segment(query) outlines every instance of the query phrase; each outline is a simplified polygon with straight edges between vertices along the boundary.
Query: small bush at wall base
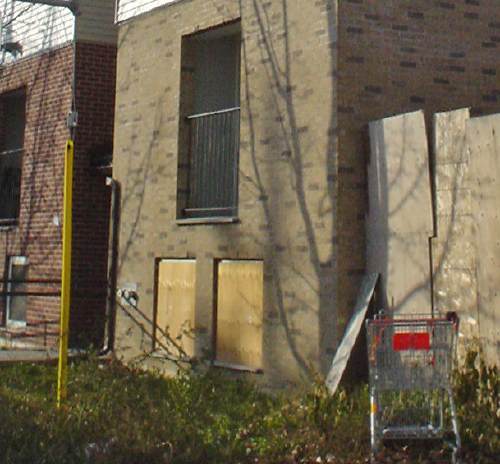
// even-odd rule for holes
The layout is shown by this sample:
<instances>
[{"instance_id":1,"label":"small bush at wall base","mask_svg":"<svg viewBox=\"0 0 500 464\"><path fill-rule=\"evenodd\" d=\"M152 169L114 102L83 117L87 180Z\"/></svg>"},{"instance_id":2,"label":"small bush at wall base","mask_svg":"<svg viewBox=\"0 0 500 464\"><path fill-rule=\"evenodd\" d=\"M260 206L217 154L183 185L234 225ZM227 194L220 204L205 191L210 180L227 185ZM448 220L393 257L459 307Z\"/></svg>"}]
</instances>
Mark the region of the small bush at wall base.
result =
<instances>
[{"instance_id":1,"label":"small bush at wall base","mask_svg":"<svg viewBox=\"0 0 500 464\"><path fill-rule=\"evenodd\" d=\"M0 368L0 463L45 463L49 464L108 463L130 464L141 463L263 463L365 463L369 450L368 408L368 390L366 386L349 391L341 390L332 398L319 382L307 391L275 395L265 394L246 382L227 379L218 371L199 376L183 374L173 379L166 379L155 373L129 369L117 363L101 364L95 359L72 364L69 371L69 399L61 411L54 409L56 367L32 365L19 365ZM491 429L491 437L498 425L488 413L491 403L484 399L488 394L483 390L483 400L470 399L471 391L476 391L483 380L469 372L458 382L457 395L462 397L461 417L475 426L465 434L467 450L473 462L496 462L490 458L500 451L496 441L485 442L476 431L485 434ZM482 404L481 417L469 417L472 411L467 408L474 404Z\"/></svg>"},{"instance_id":2,"label":"small bush at wall base","mask_svg":"<svg viewBox=\"0 0 500 464\"><path fill-rule=\"evenodd\" d=\"M478 351L471 351L467 354L465 365L455 376L455 393L462 438L466 449L471 456L479 456L475 463L486 462L488 458L493 462L500 462L500 378L497 366L487 366Z\"/></svg>"}]
</instances>

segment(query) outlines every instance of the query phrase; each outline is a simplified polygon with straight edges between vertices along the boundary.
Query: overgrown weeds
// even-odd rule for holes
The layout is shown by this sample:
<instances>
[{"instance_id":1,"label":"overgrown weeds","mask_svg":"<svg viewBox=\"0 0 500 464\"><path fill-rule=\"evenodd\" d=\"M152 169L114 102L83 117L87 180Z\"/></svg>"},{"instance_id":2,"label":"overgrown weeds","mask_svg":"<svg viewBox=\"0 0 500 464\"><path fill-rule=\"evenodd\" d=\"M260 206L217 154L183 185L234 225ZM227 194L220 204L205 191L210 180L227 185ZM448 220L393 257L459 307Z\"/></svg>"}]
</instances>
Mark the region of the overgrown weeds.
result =
<instances>
[{"instance_id":1,"label":"overgrown weeds","mask_svg":"<svg viewBox=\"0 0 500 464\"><path fill-rule=\"evenodd\" d=\"M466 450L471 457L478 456L474 463L487 462L500 462L500 378L497 366L487 366L478 351L470 351L467 355L463 369L457 372L455 378L455 395L458 406L461 431Z\"/></svg>"},{"instance_id":2,"label":"overgrown weeds","mask_svg":"<svg viewBox=\"0 0 500 464\"><path fill-rule=\"evenodd\" d=\"M69 373L69 398L61 412L54 408L56 368L48 366L22 365L0 368L0 462L39 464L118 463L122 464L145 463L264 463L363 463L369 453L368 388L364 386L347 391L342 389L332 398L319 382L307 391L270 395L260 391L249 383L226 378L220 370L199 376L184 374L172 379L166 379L155 373L130 369L116 363L102 365L96 359L72 363ZM494 457L500 454L498 419L498 372L471 364L457 379L457 395L465 441L471 462L495 462Z\"/></svg>"}]
</instances>

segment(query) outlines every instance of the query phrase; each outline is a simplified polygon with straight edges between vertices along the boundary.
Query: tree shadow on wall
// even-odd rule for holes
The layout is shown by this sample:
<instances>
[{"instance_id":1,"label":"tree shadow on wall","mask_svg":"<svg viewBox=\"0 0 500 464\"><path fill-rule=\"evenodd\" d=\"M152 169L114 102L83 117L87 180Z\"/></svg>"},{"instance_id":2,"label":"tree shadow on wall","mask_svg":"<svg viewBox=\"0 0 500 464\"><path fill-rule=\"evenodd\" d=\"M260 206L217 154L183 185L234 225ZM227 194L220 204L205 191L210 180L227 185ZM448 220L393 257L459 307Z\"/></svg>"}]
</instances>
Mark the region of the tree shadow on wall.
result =
<instances>
[{"instance_id":1,"label":"tree shadow on wall","mask_svg":"<svg viewBox=\"0 0 500 464\"><path fill-rule=\"evenodd\" d=\"M317 369L297 341L301 338L301 324L296 316L310 315L318 326L319 340L314 341L321 358L335 345L335 259L330 246L327 253L322 250L317 235L317 222L324 221L328 230L322 232L322 236L334 241L335 229L332 219L335 215L336 175L336 155L335 70L336 10L328 5L317 5L318 16L324 11L325 46L330 51L329 62L324 64L324 72L328 74L331 81L330 102L324 103L330 110L327 133L327 146L319 156L323 167L321 185L327 185L327 191L320 193L321 199L314 203L307 196L308 182L305 173L311 164L307 154L312 150L317 150L312 142L305 142L302 134L308 130L298 122L296 96L294 90L298 80L292 68L293 52L288 31L293 21L289 17L289 1L283 0L272 4L259 0L239 1L240 13L257 18L256 28L259 39L261 56L268 84L268 93L260 96L252 94L250 89L252 77L245 33L242 48L242 70L245 74L244 109L249 131L248 149L251 160L252 175L240 171L240 177L250 178L256 197L263 199L261 205L267 228L263 235L251 237L257 243L263 242L263 248L274 256L266 262L266 276L270 276L273 295L280 326L284 331L289 350L306 378L312 378ZM167 121L165 98L169 89L165 89L163 94L151 105L155 115L153 127L145 134L134 133L127 150L117 156L126 157L124 177L127 184L123 189L122 210L128 209L132 212L131 220L122 225L119 274L125 263L143 254L145 250L135 250L133 244L145 234L141 224L144 219L147 190L151 189L154 180L162 176L162 182L166 180L163 166L156 166L152 159L157 147L157 135ZM276 198L265 178L269 171L268 166L259 159L258 146L260 136L255 120L256 103L261 108L264 104L279 122L273 125L271 137L283 142L284 146L270 170L278 172L286 170L287 184L285 188L293 193L299 213L302 237L288 237L285 224L279 222L273 213ZM295 249L301 246L301 252L310 265L313 273L306 271L299 260L288 266L287 272L304 284L307 295L303 295L300 288L290 299L290 290L284 282L283 267L276 252L288 247ZM132 69L120 85L125 90L135 77ZM136 140L148 138L148 144L145 150L137 148ZM279 17L281 34L274 33L275 17ZM122 46L128 33L128 29L123 32ZM215 7L225 9L217 2L213 2ZM310 304L313 299L319 304Z\"/></svg>"},{"instance_id":2,"label":"tree shadow on wall","mask_svg":"<svg viewBox=\"0 0 500 464\"><path fill-rule=\"evenodd\" d=\"M334 46L336 38L336 9L327 5L317 5L316 9L324 11L325 23L320 26L326 30L328 48L330 55L321 72L327 73L331 80L331 101L324 104L330 109L328 128L328 141L325 152L312 158L307 156L318 149L313 141L307 141L303 135L310 127L300 125L300 104L304 105L304 98L296 95L296 88L300 81L293 64L295 60L290 31L295 20L290 17L290 2L286 0L272 3L256 0L244 3L240 0L240 7L243 14L248 10L257 20L261 60L269 86L267 93L256 96L251 89L252 74L248 35L244 36L242 51L243 67L245 74L243 111L247 112L249 135L248 143L252 169L251 181L260 199L268 234L266 248L273 258L266 260L267 272L270 276L274 302L279 314L279 323L284 331L289 350L306 378L312 378L317 369L304 351L304 340L300 341L303 321L309 317L319 326L319 340L309 342L316 343L323 371L326 367L325 355L331 352L336 342L335 320L337 309L335 303L335 258L331 245L325 257L318 236L318 222L324 221L329 230L321 230L322 237L329 237L332 246L335 237L336 179L336 102L335 87L336 51ZM292 192L299 215L299 225L296 236L290 236L285 224L281 224L275 213L277 204L276 193L269 181L269 171L276 173L271 178L280 179L280 173L286 172L287 183L281 187ZM285 147L279 156L266 163L259 156L260 137L257 127L257 107L266 107L274 116L268 139L281 141ZM308 187L307 170L312 161L321 163L322 168L320 185L327 185L319 205L308 198ZM276 250L281 250L283 254L299 250L309 262L312 274L296 258L283 263ZM298 288L292 292L284 274L286 266L305 291L306 295ZM311 304L311 293L319 305Z\"/></svg>"}]
</instances>

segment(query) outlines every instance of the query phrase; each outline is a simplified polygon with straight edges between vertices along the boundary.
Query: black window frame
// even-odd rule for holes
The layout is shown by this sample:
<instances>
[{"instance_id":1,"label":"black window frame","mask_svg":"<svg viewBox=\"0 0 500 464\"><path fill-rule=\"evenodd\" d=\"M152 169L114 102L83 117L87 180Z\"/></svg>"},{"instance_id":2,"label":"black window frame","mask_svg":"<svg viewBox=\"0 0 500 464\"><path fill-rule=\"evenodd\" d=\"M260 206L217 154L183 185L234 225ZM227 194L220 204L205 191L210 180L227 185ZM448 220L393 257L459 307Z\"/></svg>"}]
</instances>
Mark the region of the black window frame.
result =
<instances>
[{"instance_id":1,"label":"black window frame","mask_svg":"<svg viewBox=\"0 0 500 464\"><path fill-rule=\"evenodd\" d=\"M26 93L24 89L6 93L0 96L2 116L2 123L3 129L0 140L0 226L14 224L18 222L20 210L22 166L22 162L24 151L24 142L26 122ZM11 113L19 112L19 124L17 137L18 141L11 142L8 125L5 121L9 118Z\"/></svg>"},{"instance_id":2,"label":"black window frame","mask_svg":"<svg viewBox=\"0 0 500 464\"><path fill-rule=\"evenodd\" d=\"M182 40L181 61L179 145L179 156L177 186L177 218L178 222L233 222L238 216L240 132L240 105L241 53L241 23L239 20L186 36ZM234 61L235 65L233 78L221 98L232 102L218 107L197 109L195 101L204 101L196 89L196 67L196 43L201 41L216 46L217 41L227 42L226 46L233 47L235 54L228 61Z\"/></svg>"}]
</instances>

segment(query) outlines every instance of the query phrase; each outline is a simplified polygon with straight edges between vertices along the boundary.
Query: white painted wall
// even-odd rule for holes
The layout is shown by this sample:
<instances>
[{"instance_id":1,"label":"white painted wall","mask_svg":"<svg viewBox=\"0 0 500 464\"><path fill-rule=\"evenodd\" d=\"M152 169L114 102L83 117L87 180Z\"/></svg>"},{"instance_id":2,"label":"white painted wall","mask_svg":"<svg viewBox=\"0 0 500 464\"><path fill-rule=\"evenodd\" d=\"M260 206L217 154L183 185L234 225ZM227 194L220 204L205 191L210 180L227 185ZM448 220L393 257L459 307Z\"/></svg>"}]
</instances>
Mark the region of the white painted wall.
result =
<instances>
[{"instance_id":1,"label":"white painted wall","mask_svg":"<svg viewBox=\"0 0 500 464\"><path fill-rule=\"evenodd\" d=\"M117 13L116 17L118 22L123 21L129 19L138 15L149 11L157 7L176 2L181 0L116 0L117 6Z\"/></svg>"},{"instance_id":2,"label":"white painted wall","mask_svg":"<svg viewBox=\"0 0 500 464\"><path fill-rule=\"evenodd\" d=\"M25 57L40 51L50 49L71 41L73 37L74 18L71 12L65 8L59 8L42 5L34 5L13 0L0 0L0 15L2 22L2 42L7 41L19 42L22 46L22 54L18 57ZM0 58L7 62L14 60L10 53L1 53Z\"/></svg>"},{"instance_id":3,"label":"white painted wall","mask_svg":"<svg viewBox=\"0 0 500 464\"><path fill-rule=\"evenodd\" d=\"M77 41L104 43L116 43L117 37L117 29L114 24L115 12L115 0L79 0L80 14L75 21L72 13L66 8L32 4L14 0L0 0L0 12L2 36L2 43L8 41L19 42L22 47L22 55L17 56L17 59L26 57L38 52L51 49L71 42L75 31ZM12 55L4 52L0 52L0 62L12 62L14 59Z\"/></svg>"}]
</instances>

